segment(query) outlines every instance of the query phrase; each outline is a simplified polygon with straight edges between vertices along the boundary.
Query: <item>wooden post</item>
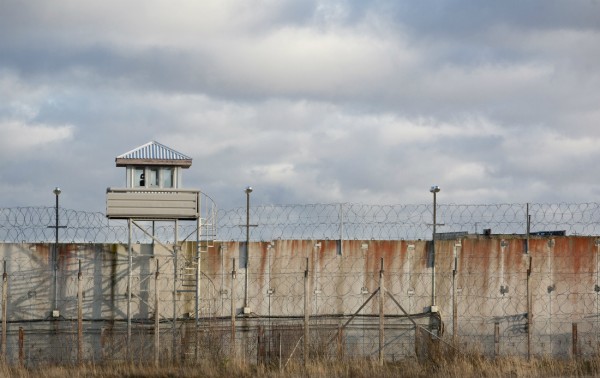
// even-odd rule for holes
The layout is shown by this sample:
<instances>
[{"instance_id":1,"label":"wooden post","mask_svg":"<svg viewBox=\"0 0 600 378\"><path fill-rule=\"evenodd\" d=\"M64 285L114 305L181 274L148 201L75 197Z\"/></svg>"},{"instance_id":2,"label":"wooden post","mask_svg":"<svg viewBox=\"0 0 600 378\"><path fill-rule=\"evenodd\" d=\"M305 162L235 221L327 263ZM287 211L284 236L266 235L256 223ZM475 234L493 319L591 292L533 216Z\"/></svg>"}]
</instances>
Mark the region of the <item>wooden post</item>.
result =
<instances>
[{"instance_id":1,"label":"wooden post","mask_svg":"<svg viewBox=\"0 0 600 378\"><path fill-rule=\"evenodd\" d=\"M24 365L24 331L22 327L19 327L18 342L18 346L19 364L22 368Z\"/></svg>"},{"instance_id":2,"label":"wooden post","mask_svg":"<svg viewBox=\"0 0 600 378\"><path fill-rule=\"evenodd\" d=\"M305 368L308 364L309 356L309 292L309 260L310 259L306 258L306 268L304 274L304 338L303 342L304 364Z\"/></svg>"},{"instance_id":3,"label":"wooden post","mask_svg":"<svg viewBox=\"0 0 600 378\"><path fill-rule=\"evenodd\" d=\"M7 334L7 310L8 288L8 275L6 267L6 259L3 264L4 266L3 278L2 301L2 325L1 346L2 356L4 361L6 361Z\"/></svg>"},{"instance_id":4,"label":"wooden post","mask_svg":"<svg viewBox=\"0 0 600 378\"><path fill-rule=\"evenodd\" d=\"M572 357L577 359L578 355L578 340L577 323L573 322L575 323L572 323Z\"/></svg>"},{"instance_id":5,"label":"wooden post","mask_svg":"<svg viewBox=\"0 0 600 378\"><path fill-rule=\"evenodd\" d=\"M343 334L343 329L341 325L338 326L337 340L338 360L341 361L343 360L344 354Z\"/></svg>"},{"instance_id":6,"label":"wooden post","mask_svg":"<svg viewBox=\"0 0 600 378\"><path fill-rule=\"evenodd\" d=\"M282 336L280 331L278 334L279 356L279 371L282 372Z\"/></svg>"},{"instance_id":7,"label":"wooden post","mask_svg":"<svg viewBox=\"0 0 600 378\"><path fill-rule=\"evenodd\" d=\"M379 365L383 367L384 361L384 326L385 322L384 315L384 300L385 296L384 279L384 261L381 257L381 265L379 277L379 339Z\"/></svg>"},{"instance_id":8,"label":"wooden post","mask_svg":"<svg viewBox=\"0 0 600 378\"><path fill-rule=\"evenodd\" d=\"M159 292L159 285L158 281L159 277L159 261L160 260L156 259L156 267L154 283L154 363L155 367L159 367L159 358L160 336L160 322L159 303L160 299Z\"/></svg>"},{"instance_id":9,"label":"wooden post","mask_svg":"<svg viewBox=\"0 0 600 378\"><path fill-rule=\"evenodd\" d=\"M231 334L230 338L231 338L230 344L231 350L230 352L232 360L235 360L236 356L236 316L235 293L235 284L236 276L235 261L235 257L232 261L232 267L231 278L230 291L231 309Z\"/></svg>"},{"instance_id":10,"label":"wooden post","mask_svg":"<svg viewBox=\"0 0 600 378\"><path fill-rule=\"evenodd\" d=\"M496 359L499 355L500 353L500 337L499 324L500 323L496 322L494 324L494 335L495 355Z\"/></svg>"},{"instance_id":11,"label":"wooden post","mask_svg":"<svg viewBox=\"0 0 600 378\"><path fill-rule=\"evenodd\" d=\"M531 351L532 346L531 342L532 338L533 327L532 318L532 303L531 282L532 262L532 258L530 255L528 264L526 284L527 306L527 357L529 362L531 360L532 350Z\"/></svg>"},{"instance_id":12,"label":"wooden post","mask_svg":"<svg viewBox=\"0 0 600 378\"><path fill-rule=\"evenodd\" d=\"M262 325L258 325L257 346L257 364L259 365L264 363L265 352L264 343L264 329Z\"/></svg>"},{"instance_id":13,"label":"wooden post","mask_svg":"<svg viewBox=\"0 0 600 378\"><path fill-rule=\"evenodd\" d=\"M79 267L78 274L78 289L77 302L78 324L77 347L77 361L78 365L82 365L83 343L83 276L81 266L81 259L78 262Z\"/></svg>"},{"instance_id":14,"label":"wooden post","mask_svg":"<svg viewBox=\"0 0 600 378\"><path fill-rule=\"evenodd\" d=\"M417 359L417 361L421 361L422 360L421 349L421 344L420 346L421 340L421 331L420 327L416 326L415 327L415 342L414 340L415 355Z\"/></svg>"}]
</instances>

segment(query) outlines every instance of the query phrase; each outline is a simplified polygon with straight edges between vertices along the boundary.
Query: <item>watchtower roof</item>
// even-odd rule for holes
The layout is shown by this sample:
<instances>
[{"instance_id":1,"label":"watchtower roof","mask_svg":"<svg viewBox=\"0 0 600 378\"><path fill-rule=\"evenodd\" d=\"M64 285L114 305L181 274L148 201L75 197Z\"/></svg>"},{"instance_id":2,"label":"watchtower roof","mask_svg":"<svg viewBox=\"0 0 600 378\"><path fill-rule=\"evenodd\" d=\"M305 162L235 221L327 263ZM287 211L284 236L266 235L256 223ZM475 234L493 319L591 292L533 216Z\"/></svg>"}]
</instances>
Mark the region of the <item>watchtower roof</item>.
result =
<instances>
[{"instance_id":1,"label":"watchtower roof","mask_svg":"<svg viewBox=\"0 0 600 378\"><path fill-rule=\"evenodd\" d=\"M152 141L116 157L116 166L119 167L135 165L140 165L177 166L185 168L189 168L192 163L192 158L155 141Z\"/></svg>"}]
</instances>

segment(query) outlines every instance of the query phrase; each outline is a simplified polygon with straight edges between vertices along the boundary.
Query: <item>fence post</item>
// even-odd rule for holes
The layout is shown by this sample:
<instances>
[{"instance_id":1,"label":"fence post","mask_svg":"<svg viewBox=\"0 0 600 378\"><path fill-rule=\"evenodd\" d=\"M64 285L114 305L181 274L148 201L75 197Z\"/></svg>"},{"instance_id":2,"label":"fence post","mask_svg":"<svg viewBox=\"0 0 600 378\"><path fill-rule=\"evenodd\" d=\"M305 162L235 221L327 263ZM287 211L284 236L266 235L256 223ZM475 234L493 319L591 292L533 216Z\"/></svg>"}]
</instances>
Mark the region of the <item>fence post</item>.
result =
<instances>
[{"instance_id":1,"label":"fence post","mask_svg":"<svg viewBox=\"0 0 600 378\"><path fill-rule=\"evenodd\" d=\"M579 353L578 348L578 338L577 323L573 322L575 323L572 323L572 352L573 358L577 358Z\"/></svg>"},{"instance_id":2,"label":"fence post","mask_svg":"<svg viewBox=\"0 0 600 378\"><path fill-rule=\"evenodd\" d=\"M83 344L83 276L81 266L81 259L79 259L78 264L78 298L77 302L78 324L77 349L77 362L80 366L82 362Z\"/></svg>"},{"instance_id":3,"label":"fence post","mask_svg":"<svg viewBox=\"0 0 600 378\"><path fill-rule=\"evenodd\" d=\"M160 325L159 302L160 298L159 293L159 286L158 282L159 276L159 261L160 260L156 259L156 268L154 280L154 364L157 368L159 365L159 357L160 335Z\"/></svg>"},{"instance_id":4,"label":"fence post","mask_svg":"<svg viewBox=\"0 0 600 378\"><path fill-rule=\"evenodd\" d=\"M532 258L533 257L529 256L528 263L526 284L527 306L527 358L529 362L531 359L531 342L533 329L532 318L532 303L531 282L532 262Z\"/></svg>"},{"instance_id":5,"label":"fence post","mask_svg":"<svg viewBox=\"0 0 600 378\"><path fill-rule=\"evenodd\" d=\"M236 318L235 295L235 285L236 275L235 262L235 258L233 258L232 263L231 282L230 287L231 295L230 293L231 307L231 339L230 344L231 350L230 352L232 360L236 360Z\"/></svg>"},{"instance_id":6,"label":"fence post","mask_svg":"<svg viewBox=\"0 0 600 378\"><path fill-rule=\"evenodd\" d=\"M384 316L384 300L385 296L384 279L384 260L385 259L381 258L381 265L379 277L379 339L379 365L382 366L384 362L384 325L385 321Z\"/></svg>"},{"instance_id":7,"label":"fence post","mask_svg":"<svg viewBox=\"0 0 600 378\"><path fill-rule=\"evenodd\" d=\"M338 328L337 340L338 360L343 360L344 354L343 334L343 329L341 325L339 325Z\"/></svg>"},{"instance_id":8,"label":"fence post","mask_svg":"<svg viewBox=\"0 0 600 378\"><path fill-rule=\"evenodd\" d=\"M278 334L278 343L279 349L278 347L279 361L278 360L279 367L279 371L282 372L282 338L281 331L279 331Z\"/></svg>"},{"instance_id":9,"label":"fence post","mask_svg":"<svg viewBox=\"0 0 600 378\"><path fill-rule=\"evenodd\" d=\"M500 352L500 339L499 322L495 322L494 325L494 338L495 352L494 357L496 358L499 356Z\"/></svg>"},{"instance_id":10,"label":"fence post","mask_svg":"<svg viewBox=\"0 0 600 378\"><path fill-rule=\"evenodd\" d=\"M458 332L457 327L458 329L458 321L457 317L458 313L457 308L456 287L457 265L456 247L455 248L454 265L452 273L452 321L453 325L452 336L452 342L455 347L456 345L456 341Z\"/></svg>"},{"instance_id":11,"label":"fence post","mask_svg":"<svg viewBox=\"0 0 600 378\"><path fill-rule=\"evenodd\" d=\"M7 334L7 301L8 295L7 291L8 287L8 274L6 269L7 263L5 259L3 263L4 267L3 278L2 301L2 325L1 346L2 356L5 361L6 359Z\"/></svg>"},{"instance_id":12,"label":"fence post","mask_svg":"<svg viewBox=\"0 0 600 378\"><path fill-rule=\"evenodd\" d=\"M415 341L414 343L415 355L418 361L422 361L422 354L421 356L422 351L420 343L421 343L421 331L420 327L416 326L415 327Z\"/></svg>"},{"instance_id":13,"label":"fence post","mask_svg":"<svg viewBox=\"0 0 600 378\"><path fill-rule=\"evenodd\" d=\"M22 327L19 327L18 342L18 346L19 364L22 368L24 365L24 331Z\"/></svg>"},{"instance_id":14,"label":"fence post","mask_svg":"<svg viewBox=\"0 0 600 378\"><path fill-rule=\"evenodd\" d=\"M309 357L309 278L309 260L310 259L306 258L306 268L304 274L304 341L303 349L304 355L304 366L306 367L308 363Z\"/></svg>"},{"instance_id":15,"label":"fence post","mask_svg":"<svg viewBox=\"0 0 600 378\"><path fill-rule=\"evenodd\" d=\"M173 363L178 364L180 361L179 357L177 331L177 320L178 316L177 311L177 290L179 283L179 271L178 256L180 248L178 244L178 231L179 223L177 218L174 223L175 230L174 231L173 256L173 270L172 313L172 359Z\"/></svg>"},{"instance_id":16,"label":"fence post","mask_svg":"<svg viewBox=\"0 0 600 378\"><path fill-rule=\"evenodd\" d=\"M130 360L132 356L131 353L131 346L132 322L131 315L132 285L132 236L132 220L130 217L128 220L128 254L127 277L127 304L126 308L127 316L127 325L126 350L127 359Z\"/></svg>"},{"instance_id":17,"label":"fence post","mask_svg":"<svg viewBox=\"0 0 600 378\"><path fill-rule=\"evenodd\" d=\"M258 325L257 344L257 365L263 364L264 362L265 357L264 340L264 329L262 325Z\"/></svg>"}]
</instances>

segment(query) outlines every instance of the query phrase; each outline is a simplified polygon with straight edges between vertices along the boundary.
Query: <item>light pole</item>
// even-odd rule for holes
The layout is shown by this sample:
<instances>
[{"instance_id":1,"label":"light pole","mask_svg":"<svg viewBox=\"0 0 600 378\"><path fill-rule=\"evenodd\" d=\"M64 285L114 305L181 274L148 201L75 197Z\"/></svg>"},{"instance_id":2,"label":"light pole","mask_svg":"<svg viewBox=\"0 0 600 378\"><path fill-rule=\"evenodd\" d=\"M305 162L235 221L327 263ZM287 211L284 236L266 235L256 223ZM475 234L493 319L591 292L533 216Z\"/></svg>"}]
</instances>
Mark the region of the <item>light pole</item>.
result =
<instances>
[{"instance_id":1,"label":"light pole","mask_svg":"<svg viewBox=\"0 0 600 378\"><path fill-rule=\"evenodd\" d=\"M249 273L248 271L250 254L249 256L249 245L250 237L249 239L250 223L250 193L254 190L249 186L245 188L246 198L246 245L245 278L244 306L244 313L250 312L248 305L248 279Z\"/></svg>"},{"instance_id":2,"label":"light pole","mask_svg":"<svg viewBox=\"0 0 600 378\"><path fill-rule=\"evenodd\" d=\"M433 222L432 245L432 305L431 312L437 312L436 303L436 298L435 267L435 251L436 229L437 222L436 215L436 210L437 206L436 199L436 194L442 189L437 185L431 186L430 191L433 195Z\"/></svg>"},{"instance_id":3,"label":"light pole","mask_svg":"<svg viewBox=\"0 0 600 378\"><path fill-rule=\"evenodd\" d=\"M54 311L58 310L57 300L58 296L57 289L58 291L58 276L57 272L58 268L58 253L59 231L59 195L61 194L61 190L58 186L52 191L55 195L55 241L53 258L54 272Z\"/></svg>"}]
</instances>

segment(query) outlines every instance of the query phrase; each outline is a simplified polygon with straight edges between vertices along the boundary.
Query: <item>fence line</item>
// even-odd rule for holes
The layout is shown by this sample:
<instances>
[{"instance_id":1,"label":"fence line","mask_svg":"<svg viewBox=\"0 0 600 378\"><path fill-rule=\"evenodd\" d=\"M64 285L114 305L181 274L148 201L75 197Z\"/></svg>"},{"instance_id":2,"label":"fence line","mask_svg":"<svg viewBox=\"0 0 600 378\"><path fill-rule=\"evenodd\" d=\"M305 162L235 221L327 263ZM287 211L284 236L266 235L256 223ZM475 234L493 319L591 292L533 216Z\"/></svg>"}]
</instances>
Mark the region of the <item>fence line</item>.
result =
<instances>
[{"instance_id":1,"label":"fence line","mask_svg":"<svg viewBox=\"0 0 600 378\"><path fill-rule=\"evenodd\" d=\"M217 243L210 253L203 253L200 287L199 323L195 323L193 286L198 282L185 275L187 268L193 267L194 243L182 246L178 271L166 249L157 246L135 245L131 285L128 286L126 248L102 245L61 246L58 268L58 308L54 308L51 280L54 270L47 257L48 249L46 245L8 244L0 246L4 262L6 282L2 289L2 331L8 335L0 350L9 361L32 365L51 362L62 363L132 359L136 361L197 361L203 358L233 358L250 363L302 362L306 357L330 359L360 358L394 360L406 357L426 357L432 352L432 334L462 352L475 348L487 356L508 355L545 355L562 357L594 355L600 345L600 244L596 238L539 236L532 239L529 253L525 253L522 237L471 236L436 242L437 311L432 310L430 241L346 241L343 255L338 254L338 241L295 241L255 242L247 249L237 242ZM250 271L238 258L243 251L250 253ZM125 306L131 305L132 329L129 336ZM248 313L244 301L244 282L248 282Z\"/></svg>"},{"instance_id":2,"label":"fence line","mask_svg":"<svg viewBox=\"0 0 600 378\"><path fill-rule=\"evenodd\" d=\"M431 238L432 205L370 205L347 203L331 204L277 205L262 205L249 208L251 223L257 225L250 230L251 241L260 241L281 239L380 240L411 240ZM527 204L491 204L477 205L437 204L437 222L445 225L438 227L440 233L482 233L487 229L500 234L526 234ZM569 235L600 236L600 203L562 203L558 204L528 204L532 232L550 232L563 231ZM59 213L61 222L60 241L76 243L127 243L127 226L125 221L107 219L102 213L79 211L60 208ZM15 243L53 242L54 238L55 207L20 207L16 208L0 208L0 242ZM229 210L220 210L215 219L217 233L210 231L211 237L219 240L236 241L245 241L246 208L236 208ZM167 222L155 222L154 231L160 240L172 240L174 224ZM195 224L180 222L180 236L194 233ZM133 239L141 243L149 242L148 236L137 230ZM147 232L152 229L151 222L146 222Z\"/></svg>"}]
</instances>

